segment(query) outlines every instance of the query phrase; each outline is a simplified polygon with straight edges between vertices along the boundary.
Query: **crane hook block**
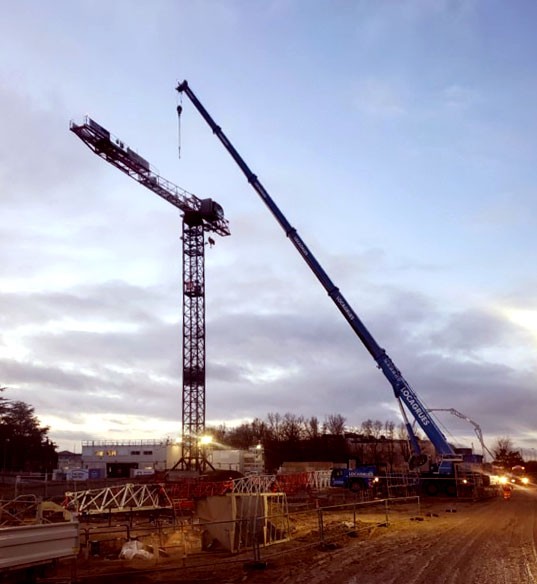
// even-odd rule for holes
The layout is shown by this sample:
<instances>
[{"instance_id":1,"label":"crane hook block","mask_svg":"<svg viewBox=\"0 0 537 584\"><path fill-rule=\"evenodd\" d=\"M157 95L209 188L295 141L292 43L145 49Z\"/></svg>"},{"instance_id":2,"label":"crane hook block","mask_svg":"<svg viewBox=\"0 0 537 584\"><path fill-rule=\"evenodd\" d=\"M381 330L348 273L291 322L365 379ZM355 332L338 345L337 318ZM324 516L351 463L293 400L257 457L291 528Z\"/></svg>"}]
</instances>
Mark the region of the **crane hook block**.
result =
<instances>
[{"instance_id":1,"label":"crane hook block","mask_svg":"<svg viewBox=\"0 0 537 584\"><path fill-rule=\"evenodd\" d=\"M182 108L183 109L181 105L178 105L177 108L177 112L178 116L180 116L182 112Z\"/></svg>"}]
</instances>

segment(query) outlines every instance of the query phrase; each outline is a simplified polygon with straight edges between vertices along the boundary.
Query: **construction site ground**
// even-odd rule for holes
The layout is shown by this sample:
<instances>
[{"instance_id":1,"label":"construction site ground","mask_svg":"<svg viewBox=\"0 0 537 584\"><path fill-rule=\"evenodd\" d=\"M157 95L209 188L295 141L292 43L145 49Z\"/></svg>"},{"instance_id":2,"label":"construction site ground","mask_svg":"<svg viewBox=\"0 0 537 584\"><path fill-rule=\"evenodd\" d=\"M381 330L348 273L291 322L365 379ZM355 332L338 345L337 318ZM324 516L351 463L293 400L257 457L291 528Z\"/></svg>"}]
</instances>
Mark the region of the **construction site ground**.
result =
<instances>
[{"instance_id":1,"label":"construction site ground","mask_svg":"<svg viewBox=\"0 0 537 584\"><path fill-rule=\"evenodd\" d=\"M504 584L509 583L532 584L537 582L537 488L531 487L516 487L511 498L505 501L501 496L482 501L464 501L453 499L421 499L419 506L414 502L394 507L390 512L387 526L382 507L370 512L366 509L359 511L355 525L349 514L336 511L323 513L323 532L321 538L318 510L291 514L291 538L288 542L260 548L257 554L251 548L238 555L220 551L202 551L185 557L180 545L173 548L173 541L166 541L167 556L146 560L121 560L116 557L90 557L76 562L76 580L89 584L152 584L157 582L178 583L236 584L241 583L320 584L336 582L340 584L460 584ZM68 573L69 566L64 565L64 574Z\"/></svg>"}]
</instances>

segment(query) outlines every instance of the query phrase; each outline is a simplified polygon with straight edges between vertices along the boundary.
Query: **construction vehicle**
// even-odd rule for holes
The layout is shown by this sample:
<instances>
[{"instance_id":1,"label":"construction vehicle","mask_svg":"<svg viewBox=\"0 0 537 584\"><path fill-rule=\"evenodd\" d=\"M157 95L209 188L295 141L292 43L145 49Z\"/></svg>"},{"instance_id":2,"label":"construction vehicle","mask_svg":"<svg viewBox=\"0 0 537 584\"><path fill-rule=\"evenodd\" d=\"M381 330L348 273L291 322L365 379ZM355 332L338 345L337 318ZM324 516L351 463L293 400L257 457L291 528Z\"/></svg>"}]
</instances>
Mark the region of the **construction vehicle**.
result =
<instances>
[{"instance_id":1,"label":"construction vehicle","mask_svg":"<svg viewBox=\"0 0 537 584\"><path fill-rule=\"evenodd\" d=\"M360 491L372 489L379 481L378 470L375 465L364 465L353 468L336 468L332 469L330 477L330 487L341 487L349 489L353 491Z\"/></svg>"},{"instance_id":2,"label":"construction vehicle","mask_svg":"<svg viewBox=\"0 0 537 584\"><path fill-rule=\"evenodd\" d=\"M463 461L474 462L478 461L473 454L459 453L448 441L425 406L384 349L379 345L338 288L329 277L295 229L288 221L257 177L248 166L219 126L201 103L185 80L176 87L180 95L186 95L237 164L252 187L261 198L305 262L310 268L338 309L361 341L391 385L405 424L412 452L409 462L409 469L418 469L423 467L429 462L427 457L421 450L418 439L408 418L407 411L411 414L435 448L438 461L430 472L421 474L424 478L438 476L451 479L456 476L455 464ZM179 107L177 111L180 116L183 108Z\"/></svg>"},{"instance_id":3,"label":"construction vehicle","mask_svg":"<svg viewBox=\"0 0 537 584\"><path fill-rule=\"evenodd\" d=\"M487 447L484 441L483 433L479 424L467 416L457 410L453 408L433 408L428 410L431 412L438 412L436 411L448 412L455 416L460 418L470 423L474 428L475 433L481 445L482 449L483 461L485 458L485 452L489 455L492 461L494 461L495 457L494 453Z\"/></svg>"},{"instance_id":4,"label":"construction vehicle","mask_svg":"<svg viewBox=\"0 0 537 584\"><path fill-rule=\"evenodd\" d=\"M182 425L182 457L175 465L183 470L203 472L208 464L198 438L205 433L205 383L206 379L205 326L205 233L215 233L221 236L230 236L229 226L221 206L211 198L201 199L160 176L150 163L100 124L87 115L81 123L71 122L70 129L96 154L177 208L182 212L183 275L183 360ZM210 236L207 241L211 247L215 242Z\"/></svg>"},{"instance_id":5,"label":"construction vehicle","mask_svg":"<svg viewBox=\"0 0 537 584\"><path fill-rule=\"evenodd\" d=\"M527 476L525 467L521 465L516 465L511 468L511 471L508 476L510 484L517 484L527 486L530 482L529 477Z\"/></svg>"}]
</instances>

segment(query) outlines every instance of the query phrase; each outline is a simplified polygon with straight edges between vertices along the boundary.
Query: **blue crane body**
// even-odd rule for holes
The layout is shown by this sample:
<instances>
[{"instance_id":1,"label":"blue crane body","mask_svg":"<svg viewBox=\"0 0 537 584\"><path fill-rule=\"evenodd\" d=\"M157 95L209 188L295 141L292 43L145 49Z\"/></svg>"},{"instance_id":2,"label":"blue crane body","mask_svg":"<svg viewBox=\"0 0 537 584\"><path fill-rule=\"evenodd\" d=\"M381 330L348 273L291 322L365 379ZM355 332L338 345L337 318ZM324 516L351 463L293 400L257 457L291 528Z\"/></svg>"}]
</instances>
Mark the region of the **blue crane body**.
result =
<instances>
[{"instance_id":1,"label":"blue crane body","mask_svg":"<svg viewBox=\"0 0 537 584\"><path fill-rule=\"evenodd\" d=\"M399 404L403 403L434 446L438 455L446 461L445 472L449 472L450 460L460 460L455 451L408 382L383 348L379 345L338 288L332 281L294 228L288 221L264 187L239 154L222 130L215 122L190 88L186 80L177 86L177 91L186 95L237 164L250 184L264 202L304 260L308 265L344 317L375 361L391 385ZM403 409L401 407L413 454L411 466L422 466L427 459L422 454L416 437ZM179 105L178 115L183 109Z\"/></svg>"}]
</instances>

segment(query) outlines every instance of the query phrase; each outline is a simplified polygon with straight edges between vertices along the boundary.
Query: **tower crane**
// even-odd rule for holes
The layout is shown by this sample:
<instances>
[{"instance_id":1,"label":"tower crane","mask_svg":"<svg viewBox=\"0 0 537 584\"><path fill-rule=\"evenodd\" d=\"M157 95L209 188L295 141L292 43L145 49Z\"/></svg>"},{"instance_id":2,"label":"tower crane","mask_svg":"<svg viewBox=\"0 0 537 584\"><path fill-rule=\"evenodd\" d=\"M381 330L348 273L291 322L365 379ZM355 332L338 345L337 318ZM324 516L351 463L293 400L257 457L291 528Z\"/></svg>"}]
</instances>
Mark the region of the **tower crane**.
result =
<instances>
[{"instance_id":1,"label":"tower crane","mask_svg":"<svg viewBox=\"0 0 537 584\"><path fill-rule=\"evenodd\" d=\"M210 198L201 199L172 183L159 175L149 162L88 116L80 123L70 122L70 129L96 154L147 188L179 209L182 213L183 276L183 346L182 428L182 457L175 466L185 470L203 471L207 463L199 441L205 429L206 400L205 395L206 365L205 320L205 233L214 233L224 237L230 235L229 224L220 205ZM215 241L210 237L211 247Z\"/></svg>"}]
</instances>

